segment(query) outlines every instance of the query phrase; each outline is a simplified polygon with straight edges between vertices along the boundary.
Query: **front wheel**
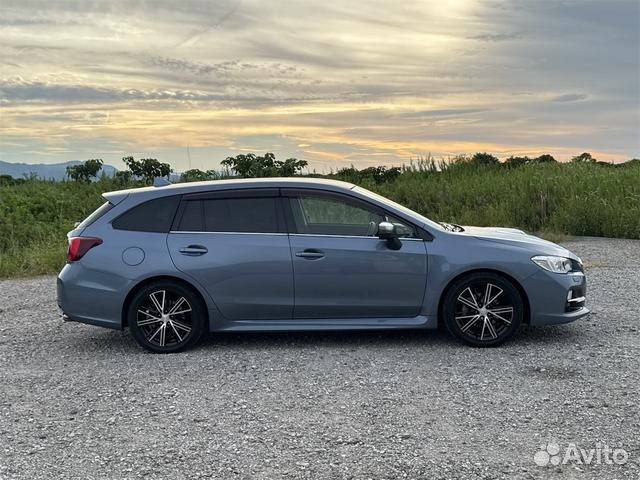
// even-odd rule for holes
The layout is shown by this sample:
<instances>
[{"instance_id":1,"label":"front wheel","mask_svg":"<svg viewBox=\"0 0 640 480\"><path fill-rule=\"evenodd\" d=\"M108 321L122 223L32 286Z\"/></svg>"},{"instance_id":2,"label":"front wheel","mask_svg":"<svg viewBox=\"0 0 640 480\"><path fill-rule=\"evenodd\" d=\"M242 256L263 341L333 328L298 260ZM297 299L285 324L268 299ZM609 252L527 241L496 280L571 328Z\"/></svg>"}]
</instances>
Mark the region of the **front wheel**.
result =
<instances>
[{"instance_id":1,"label":"front wheel","mask_svg":"<svg viewBox=\"0 0 640 480\"><path fill-rule=\"evenodd\" d=\"M489 272L480 272L467 275L454 283L448 290L443 303L443 309L444 321L448 331L458 339L473 346L484 347L498 346L506 341L515 334L523 320L523 302L519 292L513 284L503 276Z\"/></svg>"},{"instance_id":2,"label":"front wheel","mask_svg":"<svg viewBox=\"0 0 640 480\"><path fill-rule=\"evenodd\" d=\"M139 344L147 350L157 353L171 353L180 351L192 346L199 340L205 330L206 309L198 295L188 288L176 282L163 281L151 284L143 288L135 294L130 304L128 312L128 324L132 334Z\"/></svg>"}]
</instances>

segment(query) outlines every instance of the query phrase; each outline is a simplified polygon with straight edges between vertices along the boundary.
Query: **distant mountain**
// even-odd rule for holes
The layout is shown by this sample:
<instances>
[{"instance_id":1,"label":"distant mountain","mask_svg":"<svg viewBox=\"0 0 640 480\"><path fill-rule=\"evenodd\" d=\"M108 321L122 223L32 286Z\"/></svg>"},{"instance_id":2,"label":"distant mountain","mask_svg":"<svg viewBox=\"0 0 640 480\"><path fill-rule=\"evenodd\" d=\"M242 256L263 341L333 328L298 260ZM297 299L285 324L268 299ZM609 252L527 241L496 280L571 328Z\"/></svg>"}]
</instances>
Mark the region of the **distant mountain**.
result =
<instances>
[{"instance_id":1,"label":"distant mountain","mask_svg":"<svg viewBox=\"0 0 640 480\"><path fill-rule=\"evenodd\" d=\"M48 164L39 164L13 163L0 161L0 175L10 175L15 178L23 178L25 175L28 176L32 173L43 179L49 179L62 180L66 174L66 167L83 163L77 160L62 163ZM112 177L118 169L106 163L99 174L100 176L103 172Z\"/></svg>"}]
</instances>

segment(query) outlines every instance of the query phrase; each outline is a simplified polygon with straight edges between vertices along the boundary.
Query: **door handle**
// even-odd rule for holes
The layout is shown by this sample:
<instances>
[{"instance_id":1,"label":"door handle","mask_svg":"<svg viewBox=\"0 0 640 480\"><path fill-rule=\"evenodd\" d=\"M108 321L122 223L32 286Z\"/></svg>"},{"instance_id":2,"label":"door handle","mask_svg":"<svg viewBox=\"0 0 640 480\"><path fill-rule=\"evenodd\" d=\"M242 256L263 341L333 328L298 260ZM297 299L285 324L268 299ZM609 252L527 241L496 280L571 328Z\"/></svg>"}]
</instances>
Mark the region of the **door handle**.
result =
<instances>
[{"instance_id":1,"label":"door handle","mask_svg":"<svg viewBox=\"0 0 640 480\"><path fill-rule=\"evenodd\" d=\"M185 247L184 247L179 250L179 252L185 255L192 256L197 256L205 254L209 251L208 250L207 248L201 245L189 245Z\"/></svg>"},{"instance_id":2,"label":"door handle","mask_svg":"<svg viewBox=\"0 0 640 480\"><path fill-rule=\"evenodd\" d=\"M314 249L305 249L304 251L296 252L295 254L297 257L309 259L319 259L324 257L326 255L322 251Z\"/></svg>"}]
</instances>

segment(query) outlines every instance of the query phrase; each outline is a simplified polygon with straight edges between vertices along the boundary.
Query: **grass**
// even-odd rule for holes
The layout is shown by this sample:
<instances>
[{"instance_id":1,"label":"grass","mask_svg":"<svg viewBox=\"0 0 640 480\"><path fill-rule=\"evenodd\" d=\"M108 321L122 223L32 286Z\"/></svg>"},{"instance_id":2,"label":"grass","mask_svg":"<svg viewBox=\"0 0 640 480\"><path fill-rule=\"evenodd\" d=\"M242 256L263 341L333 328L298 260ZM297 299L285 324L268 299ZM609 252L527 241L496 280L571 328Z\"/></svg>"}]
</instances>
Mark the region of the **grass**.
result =
<instances>
[{"instance_id":1,"label":"grass","mask_svg":"<svg viewBox=\"0 0 640 480\"><path fill-rule=\"evenodd\" d=\"M636 164L624 167L596 164L566 164L553 163L527 165L512 169L496 166L451 168L439 173L423 172L411 172L401 175L396 181L379 185L378 192L433 218L463 225L491 225L512 226L535 232L544 232L569 235L587 235L611 237L640 238L640 166Z\"/></svg>"},{"instance_id":2,"label":"grass","mask_svg":"<svg viewBox=\"0 0 640 480\"><path fill-rule=\"evenodd\" d=\"M113 182L98 182L91 184L80 184L73 182L55 182L36 180L31 180L11 185L0 185L0 277L22 276L52 273L59 269L64 264L66 249L66 233L73 228L74 223L81 220L102 203L101 193L114 187Z\"/></svg>"},{"instance_id":3,"label":"grass","mask_svg":"<svg viewBox=\"0 0 640 480\"><path fill-rule=\"evenodd\" d=\"M407 167L396 179L378 183L372 178L345 178L336 173L332 177L353 181L407 206L433 219L464 225L517 227L532 232L540 232L545 237L557 242L567 235L583 235L640 239L640 166L637 161L621 166L591 163L577 164L548 163L523 165L517 168L507 168L503 165L476 166L472 165L452 165L441 171L424 164ZM0 184L0 277L26 276L58 272L63 264L66 247L66 232L102 203L101 192L122 188L115 180L108 178L89 184L32 180Z\"/></svg>"}]
</instances>

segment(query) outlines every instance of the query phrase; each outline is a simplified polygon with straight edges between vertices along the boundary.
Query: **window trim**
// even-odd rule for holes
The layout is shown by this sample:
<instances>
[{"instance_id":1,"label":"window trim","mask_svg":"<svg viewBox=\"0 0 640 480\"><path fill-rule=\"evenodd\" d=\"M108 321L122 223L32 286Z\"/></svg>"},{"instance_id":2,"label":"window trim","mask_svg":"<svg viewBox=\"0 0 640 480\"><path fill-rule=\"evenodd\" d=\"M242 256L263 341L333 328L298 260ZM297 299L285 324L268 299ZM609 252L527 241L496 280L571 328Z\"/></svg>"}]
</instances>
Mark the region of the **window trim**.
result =
<instances>
[{"instance_id":1,"label":"window trim","mask_svg":"<svg viewBox=\"0 0 640 480\"><path fill-rule=\"evenodd\" d=\"M293 236L302 237L314 237L337 238L365 239L374 240L378 242L382 239L376 236L349 235L327 234L319 234L297 233L290 233L289 235ZM407 241L425 241L425 239L418 237L401 237L400 239L402 242Z\"/></svg>"},{"instance_id":2,"label":"window trim","mask_svg":"<svg viewBox=\"0 0 640 480\"><path fill-rule=\"evenodd\" d=\"M250 235L273 236L285 236L289 234L280 232L243 232L221 231L199 231L177 230L172 230L168 233L177 234L206 234L229 235Z\"/></svg>"},{"instance_id":3,"label":"window trim","mask_svg":"<svg viewBox=\"0 0 640 480\"><path fill-rule=\"evenodd\" d=\"M183 194L171 224L170 233L192 233L262 235L279 235L283 234L290 235L343 238L379 239L377 237L340 235L297 233L289 198L304 195L323 196L346 202L361 208L372 209L383 215L397 217L415 229L418 238L402 238L402 241L434 241L433 235L423 228L405 217L366 200L341 192L312 188L251 188L216 190ZM278 232L222 232L194 231L182 231L177 228L182 218L187 201L199 201L207 199L242 198L263 198L276 197L276 210L278 226ZM203 219L202 224L204 229L204 208L202 208Z\"/></svg>"},{"instance_id":4,"label":"window trim","mask_svg":"<svg viewBox=\"0 0 640 480\"><path fill-rule=\"evenodd\" d=\"M279 197L280 193L278 188L245 188L243 189L233 189L215 190L202 192L188 193L182 195L183 200L233 199L242 198L264 198Z\"/></svg>"}]
</instances>

